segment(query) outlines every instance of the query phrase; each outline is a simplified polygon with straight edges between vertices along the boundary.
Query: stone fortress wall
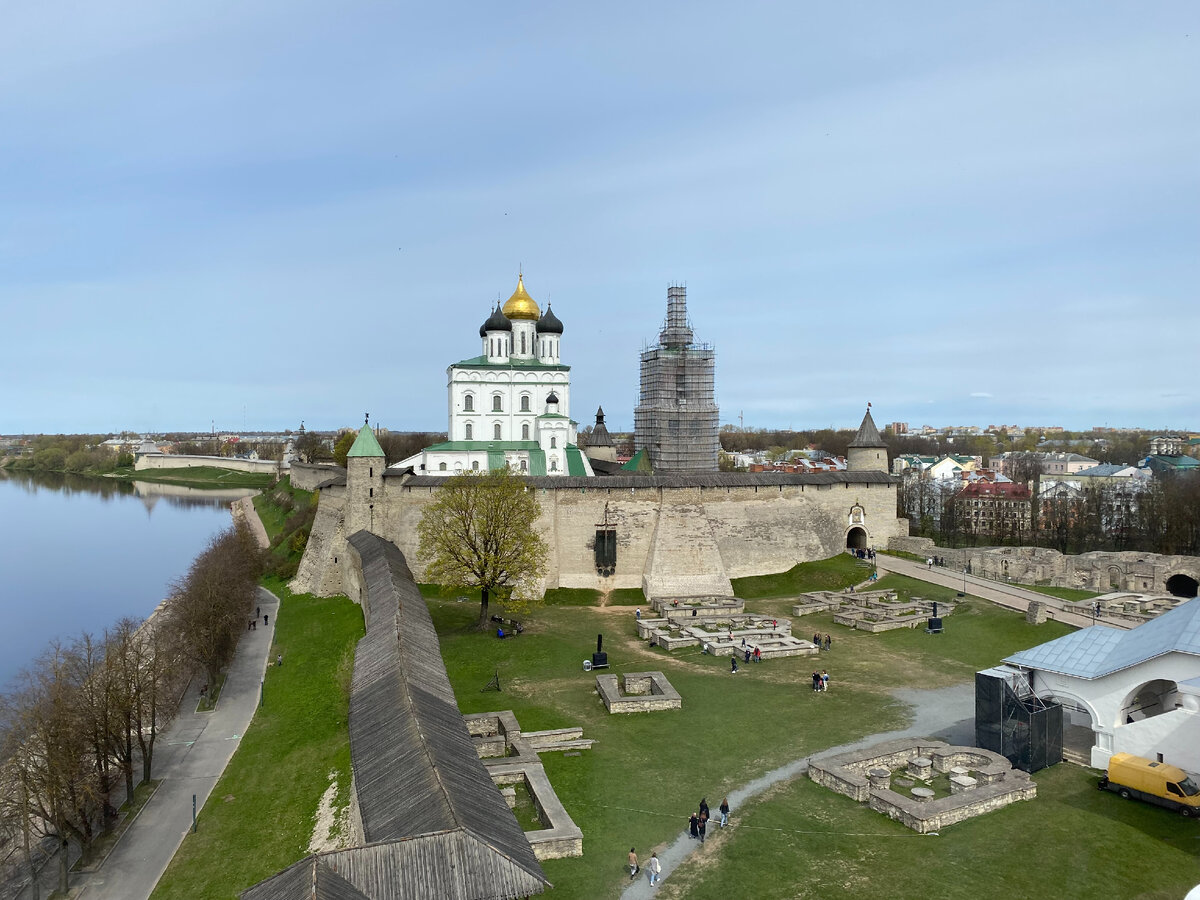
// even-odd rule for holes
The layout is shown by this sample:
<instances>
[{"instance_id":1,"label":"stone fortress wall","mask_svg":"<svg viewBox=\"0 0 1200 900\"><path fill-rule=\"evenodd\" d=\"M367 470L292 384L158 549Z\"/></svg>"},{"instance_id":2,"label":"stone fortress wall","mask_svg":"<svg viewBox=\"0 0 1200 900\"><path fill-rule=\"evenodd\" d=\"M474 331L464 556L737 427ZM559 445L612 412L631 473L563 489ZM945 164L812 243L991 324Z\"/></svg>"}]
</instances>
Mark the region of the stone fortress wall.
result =
<instances>
[{"instance_id":1,"label":"stone fortress wall","mask_svg":"<svg viewBox=\"0 0 1200 900\"><path fill-rule=\"evenodd\" d=\"M1096 551L1070 556L1049 548L1027 547L982 547L951 549L936 546L931 539L901 535L889 540L888 549L944 558L947 567L959 571L968 567L972 574L981 577L1024 584L1077 588L1102 593L1117 591L1166 594L1171 592L1167 581L1177 575L1200 581L1200 558L1127 551Z\"/></svg>"},{"instance_id":2,"label":"stone fortress wall","mask_svg":"<svg viewBox=\"0 0 1200 900\"><path fill-rule=\"evenodd\" d=\"M537 526L550 547L545 588L642 588L653 597L732 596L731 578L784 572L798 563L827 558L844 550L850 529L862 527L866 546L886 547L890 539L907 533L907 521L896 517L895 483L881 472L844 473L839 480L808 476L777 476L774 483L753 483L745 475L657 478L555 479L553 487L531 478L543 510ZM345 544L349 517L354 531L365 528L396 543L410 561L419 580L424 572L417 553L417 526L426 505L435 499L440 479L428 476L387 477L367 500L347 501L355 492L353 459L347 485L322 488L316 520L292 589L326 595L347 591ZM594 545L597 526L606 521L614 524L617 540L616 570L608 577L597 574ZM861 510L861 523L852 517L855 506Z\"/></svg>"},{"instance_id":3,"label":"stone fortress wall","mask_svg":"<svg viewBox=\"0 0 1200 900\"><path fill-rule=\"evenodd\" d=\"M200 456L169 454L146 454L138 457L134 467L135 471L203 467L212 467L236 471L255 473L278 474L281 467L280 461L262 459L258 460L211 456Z\"/></svg>"}]
</instances>

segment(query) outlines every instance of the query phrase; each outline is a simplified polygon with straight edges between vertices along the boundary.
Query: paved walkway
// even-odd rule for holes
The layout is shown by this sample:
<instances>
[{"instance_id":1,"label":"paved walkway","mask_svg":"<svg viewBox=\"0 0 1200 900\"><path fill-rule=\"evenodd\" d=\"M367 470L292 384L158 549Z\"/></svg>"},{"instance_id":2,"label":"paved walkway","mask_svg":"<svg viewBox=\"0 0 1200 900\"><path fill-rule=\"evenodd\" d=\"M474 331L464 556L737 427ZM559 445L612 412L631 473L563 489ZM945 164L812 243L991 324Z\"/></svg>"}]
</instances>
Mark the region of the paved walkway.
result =
<instances>
[{"instance_id":1,"label":"paved walkway","mask_svg":"<svg viewBox=\"0 0 1200 900\"><path fill-rule=\"evenodd\" d=\"M192 795L196 797L197 810L201 809L251 722L259 701L261 683L269 657L278 605L277 599L262 587L258 588L261 611L269 617L269 625L242 634L216 710L205 713L193 712L200 697L196 678L182 701L180 715L156 744L154 777L161 779L160 786L103 863L92 873L72 877L73 884L87 900L142 900L147 899L190 828L192 819Z\"/></svg>"},{"instance_id":2,"label":"paved walkway","mask_svg":"<svg viewBox=\"0 0 1200 900\"><path fill-rule=\"evenodd\" d=\"M732 820L756 797L774 785L807 772L810 760L863 748L884 741L907 737L938 738L954 744L974 745L974 684L968 683L943 689L923 691L907 690L894 691L893 696L913 706L914 720L907 729L870 735L858 741L830 748L812 756L797 760L776 769L740 788L728 792ZM704 845L690 838L684 829L669 846L658 854L662 869L661 880L666 878L694 852L703 852ZM646 900L654 896L656 889L649 886L645 866L650 850L638 849L643 872L622 894L622 900ZM720 830L717 821L710 820L710 833ZM710 804L714 810L719 800L715 798L715 802Z\"/></svg>"},{"instance_id":3,"label":"paved walkway","mask_svg":"<svg viewBox=\"0 0 1200 900\"><path fill-rule=\"evenodd\" d=\"M1095 619L1078 611L1074 605L1055 597L1012 585L957 572L951 569L938 567L929 568L925 564L883 554L877 554L875 561L881 573L890 572L915 578L942 586L966 592L1005 607L1024 612L1032 600L1048 604L1048 618L1077 627L1087 627L1093 624L1102 624L1127 631L1136 623L1110 616Z\"/></svg>"}]
</instances>

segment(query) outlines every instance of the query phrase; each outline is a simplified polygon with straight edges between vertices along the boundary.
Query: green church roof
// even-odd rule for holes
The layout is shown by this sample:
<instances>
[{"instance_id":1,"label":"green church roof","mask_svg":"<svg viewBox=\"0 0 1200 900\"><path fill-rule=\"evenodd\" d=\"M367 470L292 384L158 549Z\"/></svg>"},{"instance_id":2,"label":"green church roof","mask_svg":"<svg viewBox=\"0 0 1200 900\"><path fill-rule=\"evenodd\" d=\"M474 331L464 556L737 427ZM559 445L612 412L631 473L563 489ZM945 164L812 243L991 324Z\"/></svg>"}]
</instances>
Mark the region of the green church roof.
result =
<instances>
[{"instance_id":1,"label":"green church roof","mask_svg":"<svg viewBox=\"0 0 1200 900\"><path fill-rule=\"evenodd\" d=\"M373 432L367 423L360 430L356 439L347 454L347 458L356 457L384 457L385 455Z\"/></svg>"}]
</instances>

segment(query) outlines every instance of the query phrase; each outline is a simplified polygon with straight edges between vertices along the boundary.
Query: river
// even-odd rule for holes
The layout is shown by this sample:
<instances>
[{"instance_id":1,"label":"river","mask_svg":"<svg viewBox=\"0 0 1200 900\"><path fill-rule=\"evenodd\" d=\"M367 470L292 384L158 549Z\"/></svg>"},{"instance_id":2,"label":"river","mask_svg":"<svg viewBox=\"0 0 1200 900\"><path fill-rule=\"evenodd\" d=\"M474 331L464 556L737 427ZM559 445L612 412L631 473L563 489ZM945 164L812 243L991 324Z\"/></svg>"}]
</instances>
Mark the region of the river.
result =
<instances>
[{"instance_id":1,"label":"river","mask_svg":"<svg viewBox=\"0 0 1200 900\"><path fill-rule=\"evenodd\" d=\"M146 618L167 594L171 581L180 577L210 538L231 523L229 504L240 497L257 493L250 489L206 491L170 485L0 470L0 679L3 688L55 640L69 641L84 631L98 634L124 616Z\"/></svg>"}]
</instances>

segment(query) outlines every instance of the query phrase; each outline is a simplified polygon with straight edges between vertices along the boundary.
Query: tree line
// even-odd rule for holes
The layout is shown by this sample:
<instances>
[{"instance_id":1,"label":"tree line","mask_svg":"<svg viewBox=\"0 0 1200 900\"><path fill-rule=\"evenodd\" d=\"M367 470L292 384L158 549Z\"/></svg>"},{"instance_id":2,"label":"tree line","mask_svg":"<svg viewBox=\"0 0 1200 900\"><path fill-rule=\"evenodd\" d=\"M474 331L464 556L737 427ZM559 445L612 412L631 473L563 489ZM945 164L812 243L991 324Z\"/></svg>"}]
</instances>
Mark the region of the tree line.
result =
<instances>
[{"instance_id":1,"label":"tree line","mask_svg":"<svg viewBox=\"0 0 1200 900\"><path fill-rule=\"evenodd\" d=\"M167 602L144 624L126 617L99 635L83 633L69 643L53 642L0 696L0 828L9 851L21 854L33 873L33 844L44 839L58 845L58 883L64 895L68 888L68 850L73 843L86 859L98 837L116 821L113 793L122 782L127 799L133 797L136 784L151 781L157 740L175 716L183 692L192 676L203 677L214 690L251 615L263 556L246 526L235 526L214 536L182 577L172 584Z\"/></svg>"},{"instance_id":2,"label":"tree line","mask_svg":"<svg viewBox=\"0 0 1200 900\"><path fill-rule=\"evenodd\" d=\"M1164 473L1145 483L1121 479L1085 488L1074 494L1041 493L1036 477L1029 482L1033 491L1028 519L997 517L983 525L956 501L962 484L916 479L902 481L898 493L899 516L909 516L911 533L932 538L941 546L1011 545L1048 547L1070 555L1096 550L1152 552L1169 555L1200 555L1200 475Z\"/></svg>"}]
</instances>

